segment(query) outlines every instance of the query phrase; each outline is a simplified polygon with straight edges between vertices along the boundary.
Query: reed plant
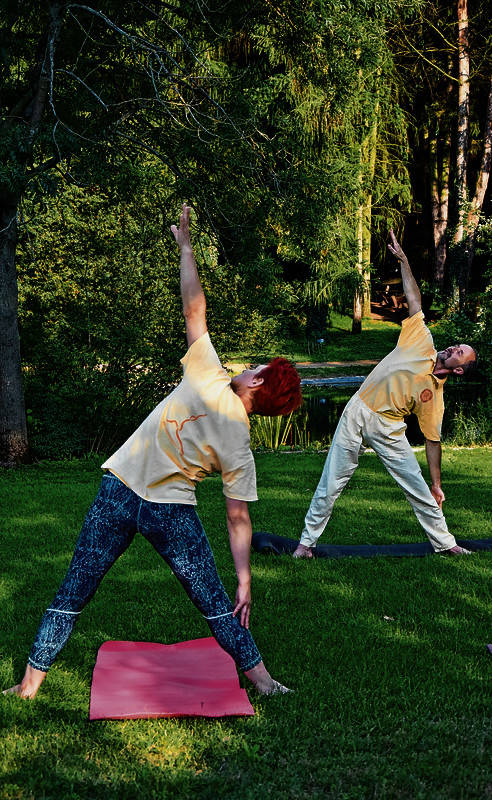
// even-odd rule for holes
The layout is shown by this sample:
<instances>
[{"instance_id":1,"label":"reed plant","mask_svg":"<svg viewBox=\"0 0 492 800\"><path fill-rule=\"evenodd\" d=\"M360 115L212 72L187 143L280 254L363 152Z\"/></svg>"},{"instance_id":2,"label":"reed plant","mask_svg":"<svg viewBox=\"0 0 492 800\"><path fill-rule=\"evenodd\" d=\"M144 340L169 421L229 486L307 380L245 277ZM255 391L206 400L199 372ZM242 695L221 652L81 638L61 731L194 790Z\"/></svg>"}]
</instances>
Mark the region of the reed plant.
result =
<instances>
[{"instance_id":1,"label":"reed plant","mask_svg":"<svg viewBox=\"0 0 492 800\"><path fill-rule=\"evenodd\" d=\"M310 444L310 433L308 429L308 415L306 411L298 411L286 416L268 417L255 415L251 419L250 436L252 449L278 450L284 448L307 448Z\"/></svg>"}]
</instances>

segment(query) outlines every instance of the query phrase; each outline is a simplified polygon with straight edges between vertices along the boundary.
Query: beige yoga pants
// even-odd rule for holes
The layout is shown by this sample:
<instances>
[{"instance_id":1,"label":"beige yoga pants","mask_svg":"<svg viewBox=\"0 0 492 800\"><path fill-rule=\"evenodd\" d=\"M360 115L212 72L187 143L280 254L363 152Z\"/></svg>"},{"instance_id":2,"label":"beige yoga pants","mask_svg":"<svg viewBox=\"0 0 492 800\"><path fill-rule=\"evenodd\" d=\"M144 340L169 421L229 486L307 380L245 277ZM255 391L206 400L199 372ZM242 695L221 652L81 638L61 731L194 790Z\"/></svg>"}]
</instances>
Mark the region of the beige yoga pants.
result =
<instances>
[{"instance_id":1,"label":"beige yoga pants","mask_svg":"<svg viewBox=\"0 0 492 800\"><path fill-rule=\"evenodd\" d=\"M390 474L402 489L436 553L456 546L456 540L449 532L442 512L432 495L405 435L406 426L403 419L389 419L372 411L356 394L348 403L337 426L321 477L305 519L305 526L300 540L303 545L314 547L330 518L334 504L356 469L360 457L369 445L375 451Z\"/></svg>"}]
</instances>

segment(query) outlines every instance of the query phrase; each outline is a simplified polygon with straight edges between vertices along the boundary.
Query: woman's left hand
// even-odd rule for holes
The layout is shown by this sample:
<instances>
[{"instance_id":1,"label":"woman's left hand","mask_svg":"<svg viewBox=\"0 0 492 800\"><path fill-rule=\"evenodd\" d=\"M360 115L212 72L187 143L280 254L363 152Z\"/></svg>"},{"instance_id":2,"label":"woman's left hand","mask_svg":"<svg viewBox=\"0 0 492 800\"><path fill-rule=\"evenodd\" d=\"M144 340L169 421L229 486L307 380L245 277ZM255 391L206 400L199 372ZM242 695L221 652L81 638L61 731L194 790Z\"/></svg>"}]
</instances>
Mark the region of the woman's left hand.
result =
<instances>
[{"instance_id":1,"label":"woman's left hand","mask_svg":"<svg viewBox=\"0 0 492 800\"><path fill-rule=\"evenodd\" d=\"M249 627L249 622L251 603L251 595L250 586L243 586L239 585L236 594L234 611L233 612L233 616L239 615L239 618L241 625L248 629Z\"/></svg>"}]
</instances>

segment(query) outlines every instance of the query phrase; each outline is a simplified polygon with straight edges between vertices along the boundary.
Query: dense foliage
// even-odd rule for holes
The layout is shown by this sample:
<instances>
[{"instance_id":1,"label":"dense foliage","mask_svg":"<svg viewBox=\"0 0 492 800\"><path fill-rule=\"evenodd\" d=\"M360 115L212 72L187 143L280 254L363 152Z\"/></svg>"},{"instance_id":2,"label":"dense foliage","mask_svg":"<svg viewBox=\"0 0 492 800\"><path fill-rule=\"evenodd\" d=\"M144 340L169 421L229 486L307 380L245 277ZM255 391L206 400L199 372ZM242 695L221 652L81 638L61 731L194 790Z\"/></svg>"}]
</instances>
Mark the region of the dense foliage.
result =
<instances>
[{"instance_id":1,"label":"dense foliage","mask_svg":"<svg viewBox=\"0 0 492 800\"><path fill-rule=\"evenodd\" d=\"M35 452L53 457L110 448L122 439L164 395L181 374L179 359L186 349L179 288L179 253L168 227L178 214L177 208L172 218L165 207L155 205L155 192L163 170L148 168L133 176L132 188L124 198L111 197L98 190L69 186L47 203L43 215L26 206L35 215L23 225L18 253L19 285L19 312L28 414ZM205 235L196 235L203 284L208 300L208 324L215 343L222 355L237 348L238 341L252 351L269 349L272 336L279 337L279 317L262 316L240 271L218 263L217 252ZM277 303L288 307L288 297L279 285ZM262 306L266 309L269 302L263 297Z\"/></svg>"},{"instance_id":2,"label":"dense foliage","mask_svg":"<svg viewBox=\"0 0 492 800\"><path fill-rule=\"evenodd\" d=\"M176 378L184 344L177 278L177 252L168 230L184 199L194 206L194 236L209 307L208 321L219 352L273 350L284 336L313 339L324 333L331 309L353 315L355 333L369 308L372 276L388 272L386 234L392 224L402 236L418 278L425 278L436 309L448 319L449 332L481 344L490 341L491 316L488 215L490 190L481 200L479 226L470 214L487 150L487 84L492 74L490 25L483 0L468 0L470 94L465 184L459 176L463 115L457 101L463 57L457 15L466 0L365 0L256 0L251 3L126 3L74 4L64 0L23 3L0 0L1 73L0 178L1 245L0 364L2 386L9 385L20 361L16 325L16 274L19 278L19 317L28 417L40 453L55 455L111 446ZM15 458L12 436L24 437L21 388L0 397L0 460ZM461 240L454 233L462 220Z\"/></svg>"}]
</instances>

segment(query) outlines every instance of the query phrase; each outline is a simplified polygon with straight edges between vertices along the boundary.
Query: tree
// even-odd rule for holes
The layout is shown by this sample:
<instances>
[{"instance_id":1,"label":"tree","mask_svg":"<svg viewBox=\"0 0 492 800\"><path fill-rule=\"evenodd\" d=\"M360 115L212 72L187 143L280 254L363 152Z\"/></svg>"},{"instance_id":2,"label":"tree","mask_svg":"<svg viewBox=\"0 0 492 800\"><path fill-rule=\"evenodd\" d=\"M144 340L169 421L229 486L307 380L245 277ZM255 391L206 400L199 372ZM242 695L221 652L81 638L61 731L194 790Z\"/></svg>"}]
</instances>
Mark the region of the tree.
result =
<instances>
[{"instance_id":1,"label":"tree","mask_svg":"<svg viewBox=\"0 0 492 800\"><path fill-rule=\"evenodd\" d=\"M20 224L17 263L19 278L19 319L31 448L36 457L63 457L95 452L106 453L120 445L181 376L179 357L187 350L179 287L179 257L173 237L169 233L167 208L172 204L161 188L167 181L166 167L149 157L128 166L111 193L95 187L63 186L54 198L43 198L44 212L35 214L34 202L25 201L21 219L29 215L29 224ZM201 277L208 304L208 325L218 353L229 353L240 344L253 350L267 347L273 324L248 305L249 287L237 268L218 264L217 249L210 237L203 232L195 237ZM160 191L164 212L154 200ZM195 214L191 225L197 229Z\"/></svg>"},{"instance_id":2,"label":"tree","mask_svg":"<svg viewBox=\"0 0 492 800\"><path fill-rule=\"evenodd\" d=\"M406 74L409 103L415 115L413 151L415 163L422 167L428 177L428 190L424 193L420 187L421 177L414 172L414 191L430 212L434 248L432 280L441 296L446 289L452 306L465 307L474 254L474 243L487 192L492 146L492 83L491 36L487 4L477 0L431 0L423 4L421 16L407 26L398 44L397 60Z\"/></svg>"},{"instance_id":3,"label":"tree","mask_svg":"<svg viewBox=\"0 0 492 800\"><path fill-rule=\"evenodd\" d=\"M357 259L356 267L360 279L355 288L352 333L361 333L363 316L370 314L371 285L370 278L372 240L383 229L383 236L387 237L387 229L410 204L410 188L407 168L408 150L406 123L400 104L400 87L391 58L385 45L387 35L385 21L380 21L381 28L386 34L380 41L381 49L375 53L372 68L363 76L361 69L361 82L358 93L357 116L354 121L354 129L360 131L358 138L360 168L356 215Z\"/></svg>"},{"instance_id":4,"label":"tree","mask_svg":"<svg viewBox=\"0 0 492 800\"><path fill-rule=\"evenodd\" d=\"M399 110L399 88L388 47L388 29L414 4L350 0L260 0L254 5L241 0L231 4L210 0L205 13L202 4L150 0L145 4L105 0L96 6L61 0L34 0L28 3L0 0L1 87L0 176L0 341L0 460L11 463L26 457L27 448L19 356L15 262L20 208L44 209L38 198L56 193L65 181L107 196L130 172L135 158L162 164L162 181L154 199L163 214L184 198L197 204L200 225L216 248L224 282L264 324L283 305L288 310L296 292L281 285L282 270L287 262L297 262L307 277L306 293L320 301L349 293L351 305L369 267L371 238L393 215L393 205L408 203L404 128ZM250 293L241 293L247 281Z\"/></svg>"},{"instance_id":5,"label":"tree","mask_svg":"<svg viewBox=\"0 0 492 800\"><path fill-rule=\"evenodd\" d=\"M122 163L133 158L136 150L154 154L181 185L187 181L180 168L181 152L200 136L207 144L222 136L230 141L243 141L245 136L212 96L216 79L188 42L196 7L174 6L151 0L146 5L108 0L97 7L59 0L23 3L1 0L1 89L0 252L0 463L14 463L27 457L28 449L23 398L17 314L17 291L15 255L18 238L18 212L23 199L43 191L55 191L59 180L84 183L117 173Z\"/></svg>"},{"instance_id":6,"label":"tree","mask_svg":"<svg viewBox=\"0 0 492 800\"><path fill-rule=\"evenodd\" d=\"M482 155L475 182L475 189L469 199L467 188L467 176L469 155L470 103L470 68L468 0L457 0L458 33L458 116L456 176L458 207L458 219L454 236L455 247L464 252L459 261L457 284L459 309L463 310L465 306L467 290L474 253L476 235L490 176L492 149L492 65L489 65L490 77L484 124Z\"/></svg>"},{"instance_id":7,"label":"tree","mask_svg":"<svg viewBox=\"0 0 492 800\"><path fill-rule=\"evenodd\" d=\"M368 302L371 235L395 216L395 206L405 208L409 201L409 183L405 163L407 155L406 130L399 105L398 86L387 41L387 30L404 10L395 3L373 4L310 2L275 5L275 9L285 22L283 37L267 20L265 33L261 25L256 35L269 45L269 57L278 68L269 79L273 89L269 124L276 137L282 136L287 151L296 153L289 162L297 165L298 181L288 172L290 183L299 187L295 214L285 205L279 212L280 226L290 237L282 236L282 252L310 263L310 273L306 285L307 297L318 302L334 301L346 311L348 297L354 316L353 332L359 332L363 304Z\"/></svg>"}]
</instances>

